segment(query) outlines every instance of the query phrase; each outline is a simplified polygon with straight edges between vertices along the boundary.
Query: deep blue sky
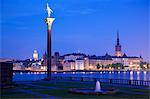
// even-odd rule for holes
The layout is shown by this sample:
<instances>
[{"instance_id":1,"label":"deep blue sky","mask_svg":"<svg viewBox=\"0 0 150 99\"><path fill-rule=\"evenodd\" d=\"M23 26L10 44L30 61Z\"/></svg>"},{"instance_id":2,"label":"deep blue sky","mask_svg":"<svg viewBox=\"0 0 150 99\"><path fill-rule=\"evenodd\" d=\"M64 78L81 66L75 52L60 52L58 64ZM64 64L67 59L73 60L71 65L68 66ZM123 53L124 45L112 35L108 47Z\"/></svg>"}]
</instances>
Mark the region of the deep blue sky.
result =
<instances>
[{"instance_id":1,"label":"deep blue sky","mask_svg":"<svg viewBox=\"0 0 150 99\"><path fill-rule=\"evenodd\" d=\"M53 10L52 16L56 18L53 24L52 29L52 47L53 52L59 51L61 55L64 54L79 51L88 54L104 55L107 52L112 55L114 54L114 46L116 43L116 33L118 29L120 33L120 41L122 45L122 50L128 55L132 56L137 56L141 55L145 58L148 58L148 44L149 40L148 27L148 0L2 0L1 4L1 27L2 25L1 32L1 36L2 42L1 51L2 53L0 57L11 58L23 59L32 57L33 50L36 49L41 57L46 49L46 38L47 34L46 29L46 25L43 20L46 18L47 14L45 10L46 2L49 2L49 4Z\"/></svg>"}]
</instances>

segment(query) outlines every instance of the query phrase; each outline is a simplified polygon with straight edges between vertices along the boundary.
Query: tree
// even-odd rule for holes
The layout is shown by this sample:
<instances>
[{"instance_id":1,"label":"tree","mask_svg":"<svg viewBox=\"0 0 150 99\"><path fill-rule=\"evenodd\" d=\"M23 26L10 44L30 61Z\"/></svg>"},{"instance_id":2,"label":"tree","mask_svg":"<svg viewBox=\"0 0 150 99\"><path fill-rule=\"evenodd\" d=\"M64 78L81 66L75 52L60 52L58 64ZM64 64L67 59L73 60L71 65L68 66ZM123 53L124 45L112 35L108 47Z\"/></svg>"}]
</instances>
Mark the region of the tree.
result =
<instances>
[{"instance_id":1,"label":"tree","mask_svg":"<svg viewBox=\"0 0 150 99\"><path fill-rule=\"evenodd\" d=\"M115 69L124 69L124 67L122 63L114 63L116 64L112 64L112 67Z\"/></svg>"},{"instance_id":2,"label":"tree","mask_svg":"<svg viewBox=\"0 0 150 99\"><path fill-rule=\"evenodd\" d=\"M143 69L149 69L150 67L149 63L145 62L141 62L140 64L140 68Z\"/></svg>"},{"instance_id":3,"label":"tree","mask_svg":"<svg viewBox=\"0 0 150 99\"><path fill-rule=\"evenodd\" d=\"M101 65L100 67L100 64L98 64L96 65L97 69L100 69Z\"/></svg>"},{"instance_id":4,"label":"tree","mask_svg":"<svg viewBox=\"0 0 150 99\"><path fill-rule=\"evenodd\" d=\"M112 65L110 64L109 64L104 67L108 69L113 67L112 66Z\"/></svg>"}]
</instances>

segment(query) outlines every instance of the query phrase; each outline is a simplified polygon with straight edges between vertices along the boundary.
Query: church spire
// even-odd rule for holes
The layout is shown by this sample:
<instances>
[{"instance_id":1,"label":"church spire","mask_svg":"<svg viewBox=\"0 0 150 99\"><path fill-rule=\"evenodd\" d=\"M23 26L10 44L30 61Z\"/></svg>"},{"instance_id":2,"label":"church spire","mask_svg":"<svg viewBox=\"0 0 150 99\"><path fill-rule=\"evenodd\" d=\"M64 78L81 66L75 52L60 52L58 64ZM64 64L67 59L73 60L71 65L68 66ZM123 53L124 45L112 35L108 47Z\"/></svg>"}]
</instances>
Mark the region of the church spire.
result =
<instances>
[{"instance_id":1,"label":"church spire","mask_svg":"<svg viewBox=\"0 0 150 99\"><path fill-rule=\"evenodd\" d=\"M117 31L117 45L120 45L119 38L119 31Z\"/></svg>"},{"instance_id":2,"label":"church spire","mask_svg":"<svg viewBox=\"0 0 150 99\"><path fill-rule=\"evenodd\" d=\"M117 29L117 44L115 46L115 56L119 57L122 56L121 46L119 40L119 31Z\"/></svg>"}]
</instances>

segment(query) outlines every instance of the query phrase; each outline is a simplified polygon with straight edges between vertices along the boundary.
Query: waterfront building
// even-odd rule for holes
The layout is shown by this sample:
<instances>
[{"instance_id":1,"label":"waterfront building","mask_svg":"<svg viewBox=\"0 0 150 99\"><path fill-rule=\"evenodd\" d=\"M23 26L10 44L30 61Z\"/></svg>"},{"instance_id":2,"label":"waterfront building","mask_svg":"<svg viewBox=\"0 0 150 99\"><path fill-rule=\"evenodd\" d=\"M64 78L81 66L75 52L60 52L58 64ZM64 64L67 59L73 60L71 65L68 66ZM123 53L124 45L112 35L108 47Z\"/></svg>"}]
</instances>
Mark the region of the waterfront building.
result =
<instances>
[{"instance_id":1,"label":"waterfront building","mask_svg":"<svg viewBox=\"0 0 150 99\"><path fill-rule=\"evenodd\" d=\"M119 63L124 64L122 65L129 68L127 69L134 70L139 70L140 68L140 64L143 60L144 59L140 56L141 57L133 56L127 56L125 53L123 54L121 49L122 47L120 43L119 34L119 32L117 32L117 44L115 46L115 56L111 56L113 61L113 63Z\"/></svg>"},{"instance_id":2,"label":"waterfront building","mask_svg":"<svg viewBox=\"0 0 150 99\"><path fill-rule=\"evenodd\" d=\"M67 71L74 70L75 70L75 61L73 60L66 60L63 65L63 70Z\"/></svg>"},{"instance_id":3,"label":"waterfront building","mask_svg":"<svg viewBox=\"0 0 150 99\"><path fill-rule=\"evenodd\" d=\"M87 56L86 55L82 53L73 53L69 54L65 54L64 56L64 60L66 61L67 60L75 60L79 58L83 58Z\"/></svg>"},{"instance_id":4,"label":"waterfront building","mask_svg":"<svg viewBox=\"0 0 150 99\"><path fill-rule=\"evenodd\" d=\"M22 62L14 62L13 65L13 70L22 70L23 68L24 67Z\"/></svg>"},{"instance_id":5,"label":"waterfront building","mask_svg":"<svg viewBox=\"0 0 150 99\"><path fill-rule=\"evenodd\" d=\"M84 56L84 70L89 70L89 59L87 55L85 58Z\"/></svg>"},{"instance_id":6,"label":"waterfront building","mask_svg":"<svg viewBox=\"0 0 150 99\"><path fill-rule=\"evenodd\" d=\"M30 70L34 70L37 71L41 69L40 65L41 67L41 62L40 61L38 62L34 62L32 63L30 68L32 69Z\"/></svg>"},{"instance_id":7,"label":"waterfront building","mask_svg":"<svg viewBox=\"0 0 150 99\"><path fill-rule=\"evenodd\" d=\"M95 70L96 68L97 63L96 65L97 62L97 56L95 55L91 56L88 57L89 61L89 70Z\"/></svg>"},{"instance_id":8,"label":"waterfront building","mask_svg":"<svg viewBox=\"0 0 150 99\"><path fill-rule=\"evenodd\" d=\"M104 56L94 56L96 55L92 56L89 56L89 69L92 70L97 70L104 69L104 67L106 67L108 65L113 63L111 56L106 53ZM98 67L98 65L99 65L99 66Z\"/></svg>"},{"instance_id":9,"label":"waterfront building","mask_svg":"<svg viewBox=\"0 0 150 99\"><path fill-rule=\"evenodd\" d=\"M143 60L141 56L140 57L134 56L128 56L124 53L123 55L122 48L122 47L120 43L119 32L117 32L117 42L115 46L115 55L112 55L112 56L107 53L103 56L98 56L94 55L90 56L82 53L73 53L64 55L64 59L65 61L67 60L71 60L75 61L75 70L97 70L106 69L106 68L110 70L115 69L111 67L112 63L114 66L114 64L119 63L123 65L127 70L140 70L141 68L140 69L141 65L140 67L141 62L143 62ZM65 64L63 67L65 68ZM68 65L67 65L68 67L70 66ZM71 66L70 67L71 69Z\"/></svg>"},{"instance_id":10,"label":"waterfront building","mask_svg":"<svg viewBox=\"0 0 150 99\"><path fill-rule=\"evenodd\" d=\"M31 59L28 59L24 60L19 60L13 61L13 70L26 70L37 71L41 71L41 66L44 66L42 64L42 60L39 60L35 61Z\"/></svg>"},{"instance_id":11,"label":"waterfront building","mask_svg":"<svg viewBox=\"0 0 150 99\"><path fill-rule=\"evenodd\" d=\"M38 55L37 50L34 50L33 55L34 62L35 61L39 60L38 59Z\"/></svg>"},{"instance_id":12,"label":"waterfront building","mask_svg":"<svg viewBox=\"0 0 150 99\"><path fill-rule=\"evenodd\" d=\"M42 66L47 66L47 53L45 52L43 56Z\"/></svg>"},{"instance_id":13,"label":"waterfront building","mask_svg":"<svg viewBox=\"0 0 150 99\"><path fill-rule=\"evenodd\" d=\"M70 67L70 70L83 70L86 68L84 67L85 65L84 57L86 57L86 55L82 53L69 53L71 54L66 54L63 56L62 57L64 60L64 65L62 60L61 64L63 65L63 70L68 70Z\"/></svg>"},{"instance_id":14,"label":"waterfront building","mask_svg":"<svg viewBox=\"0 0 150 99\"><path fill-rule=\"evenodd\" d=\"M60 56L58 52L55 52L53 57L52 55L51 58L51 70L54 71L59 70L63 70L64 58L64 56ZM47 53L45 52L43 56L42 66L47 66Z\"/></svg>"},{"instance_id":15,"label":"waterfront building","mask_svg":"<svg viewBox=\"0 0 150 99\"><path fill-rule=\"evenodd\" d=\"M127 70L140 70L141 68L141 63L143 62L143 58L140 56L141 57L133 56L128 56L124 53L122 51L122 47L120 43L119 32L117 32L117 41L115 47L115 54L113 55L109 55L107 52L104 56L88 55L87 55L83 53L74 53L66 54L62 56L60 56L58 52L55 52L54 56L52 56L52 67L52 71L59 70L63 70L67 71L72 70L113 70L117 68L113 66L116 66L118 64L121 66L125 66L123 67ZM45 67L47 63L46 64L47 57L45 52L43 59L44 59L43 64ZM145 64L143 65L146 66ZM119 66L118 69L120 68ZM142 67L144 68L146 67Z\"/></svg>"},{"instance_id":16,"label":"waterfront building","mask_svg":"<svg viewBox=\"0 0 150 99\"><path fill-rule=\"evenodd\" d=\"M113 63L121 63L126 67L127 67L131 70L140 70L140 65L143 60L141 57L129 56L124 56L124 55L121 57L112 56Z\"/></svg>"},{"instance_id":17,"label":"waterfront building","mask_svg":"<svg viewBox=\"0 0 150 99\"><path fill-rule=\"evenodd\" d=\"M96 68L97 70L102 69L103 69L107 66L114 63L113 62L111 55L110 57L110 54L109 56L107 52L104 56L98 56L97 58L96 65L97 63ZM100 67L98 67L99 64Z\"/></svg>"},{"instance_id":18,"label":"waterfront building","mask_svg":"<svg viewBox=\"0 0 150 99\"><path fill-rule=\"evenodd\" d=\"M57 67L57 70L63 70L63 65L62 65L64 62L64 57L59 55L59 52L55 52L54 57L54 62Z\"/></svg>"},{"instance_id":19,"label":"waterfront building","mask_svg":"<svg viewBox=\"0 0 150 99\"><path fill-rule=\"evenodd\" d=\"M84 58L77 58L75 61L75 70L84 70L85 69L84 66L85 66L84 62Z\"/></svg>"}]
</instances>

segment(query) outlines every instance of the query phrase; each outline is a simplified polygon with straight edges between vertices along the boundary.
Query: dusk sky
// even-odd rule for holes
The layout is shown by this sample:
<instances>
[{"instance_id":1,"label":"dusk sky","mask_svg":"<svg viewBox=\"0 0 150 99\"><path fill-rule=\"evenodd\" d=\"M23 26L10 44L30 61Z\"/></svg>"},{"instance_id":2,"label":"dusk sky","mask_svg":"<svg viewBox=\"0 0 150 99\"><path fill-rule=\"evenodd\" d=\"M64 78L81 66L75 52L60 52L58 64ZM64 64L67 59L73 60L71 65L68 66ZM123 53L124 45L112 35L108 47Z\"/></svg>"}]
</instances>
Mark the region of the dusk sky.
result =
<instances>
[{"instance_id":1,"label":"dusk sky","mask_svg":"<svg viewBox=\"0 0 150 99\"><path fill-rule=\"evenodd\" d=\"M21 59L32 58L32 54L34 49L36 49L41 58L46 50L47 37L47 27L45 21L44 21L47 16L46 10L45 10L47 1L53 12L52 17L56 18L53 24L52 29L52 49L53 53L57 51L62 55L68 53L78 52L79 49L83 53L93 55L93 54L100 55L105 55L106 52L111 55L114 55L114 49L116 42L117 30L119 30L120 40L122 47L122 51L129 56L138 56L142 55L146 60L150 59L148 56L150 56L148 47L149 39L148 23L149 23L148 17L149 9L149 0L2 0L1 3L1 38L1 58L12 58Z\"/></svg>"}]
</instances>

